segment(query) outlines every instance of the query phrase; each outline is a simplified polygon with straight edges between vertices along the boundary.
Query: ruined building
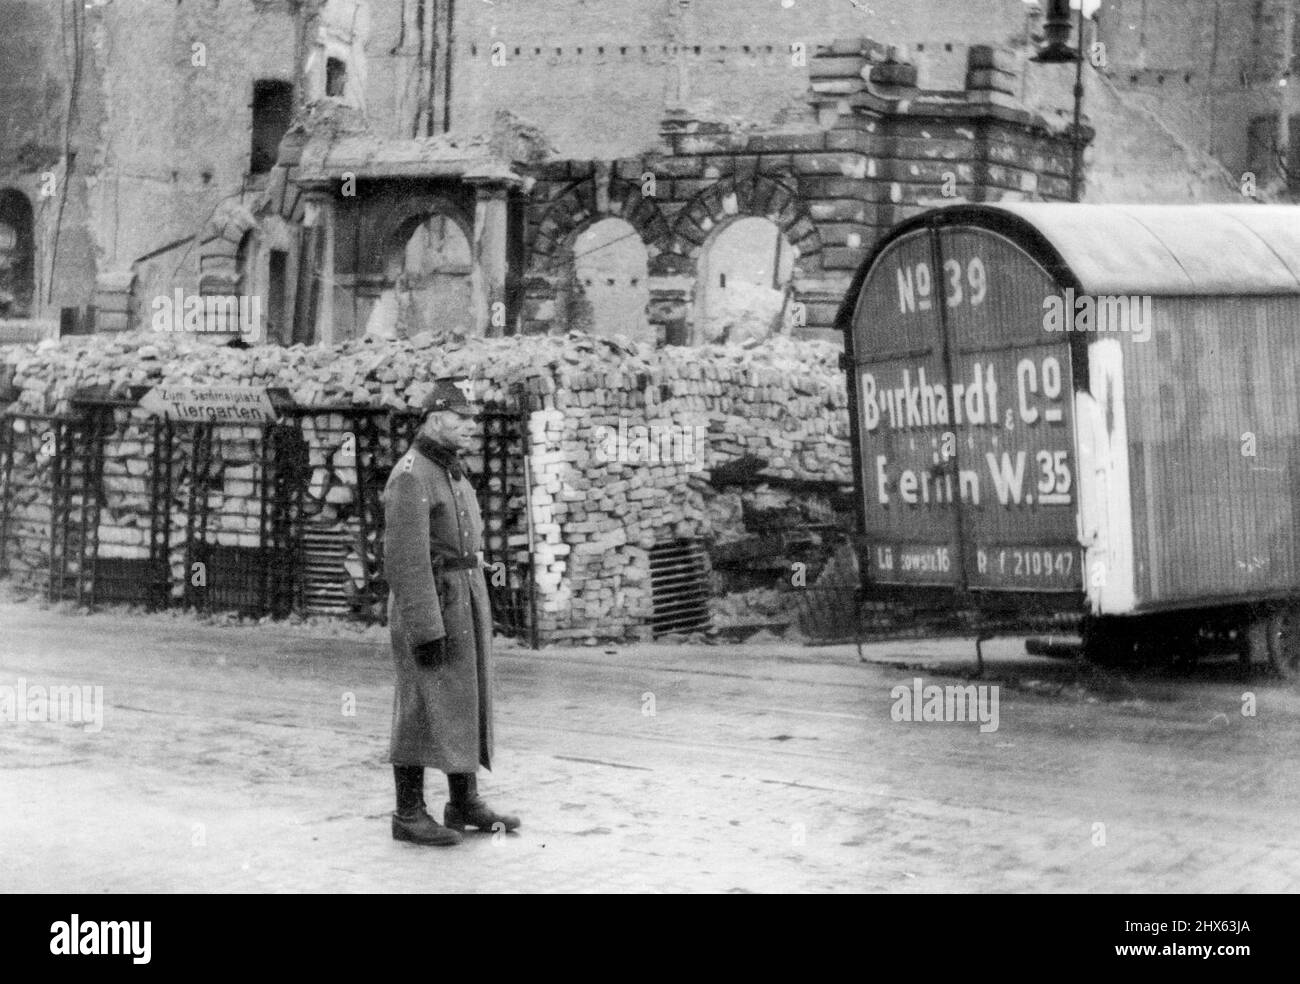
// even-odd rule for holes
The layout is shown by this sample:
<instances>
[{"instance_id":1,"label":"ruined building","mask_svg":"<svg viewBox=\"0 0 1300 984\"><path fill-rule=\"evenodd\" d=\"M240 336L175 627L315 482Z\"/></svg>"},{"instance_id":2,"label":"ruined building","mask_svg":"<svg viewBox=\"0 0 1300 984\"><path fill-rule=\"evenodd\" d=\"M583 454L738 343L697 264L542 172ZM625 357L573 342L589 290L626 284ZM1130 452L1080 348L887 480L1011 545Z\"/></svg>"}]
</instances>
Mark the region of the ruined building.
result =
<instances>
[{"instance_id":1,"label":"ruined building","mask_svg":"<svg viewBox=\"0 0 1300 984\"><path fill-rule=\"evenodd\" d=\"M3 0L0 95L0 318L32 317L70 332L148 327L157 298L185 292L258 297L269 342L284 344L407 333L437 312L450 329L497 334L582 328L660 342L692 343L782 332L824 334L851 272L883 229L915 209L943 201L1065 197L1071 145L1067 131L1071 67L1032 64L1042 12L1021 0L883 0L860 4L773 0L548 0L547 4L414 0ZM1088 29L1109 51L1090 74L1085 117L1097 132L1088 197L1126 193L1180 198L1222 197L1271 132L1277 58L1254 2L1200 2L1214 16L1194 19L1168 0L1118 0L1103 5ZM1186 179L1185 159L1200 154L1199 175ZM1195 106L1215 108L1199 131Z\"/></svg>"}]
</instances>

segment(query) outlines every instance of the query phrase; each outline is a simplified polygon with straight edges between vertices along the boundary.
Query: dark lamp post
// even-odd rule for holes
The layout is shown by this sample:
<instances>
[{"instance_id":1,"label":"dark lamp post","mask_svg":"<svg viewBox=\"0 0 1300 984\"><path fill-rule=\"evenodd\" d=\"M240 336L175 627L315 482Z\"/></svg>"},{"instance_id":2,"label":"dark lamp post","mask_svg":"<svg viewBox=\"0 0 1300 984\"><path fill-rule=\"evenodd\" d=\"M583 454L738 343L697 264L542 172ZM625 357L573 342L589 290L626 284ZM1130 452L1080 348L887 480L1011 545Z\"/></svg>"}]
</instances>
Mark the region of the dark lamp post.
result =
<instances>
[{"instance_id":1,"label":"dark lamp post","mask_svg":"<svg viewBox=\"0 0 1300 984\"><path fill-rule=\"evenodd\" d=\"M1044 25L1044 32L1047 43L1032 60L1044 64L1076 63L1076 78L1073 91L1074 103L1074 119L1071 134L1072 154L1069 201L1079 202L1082 172L1081 110L1083 98L1084 20L1082 0L1078 9L1076 46L1072 48L1068 43L1071 30L1071 13L1070 0L1049 0Z\"/></svg>"},{"instance_id":2,"label":"dark lamp post","mask_svg":"<svg viewBox=\"0 0 1300 984\"><path fill-rule=\"evenodd\" d=\"M1044 26L1044 33L1048 44L1033 60L1043 63L1063 63L1076 60L1077 56L1075 49L1071 48L1068 43L1072 29L1070 4L1069 0L1049 0Z\"/></svg>"}]
</instances>

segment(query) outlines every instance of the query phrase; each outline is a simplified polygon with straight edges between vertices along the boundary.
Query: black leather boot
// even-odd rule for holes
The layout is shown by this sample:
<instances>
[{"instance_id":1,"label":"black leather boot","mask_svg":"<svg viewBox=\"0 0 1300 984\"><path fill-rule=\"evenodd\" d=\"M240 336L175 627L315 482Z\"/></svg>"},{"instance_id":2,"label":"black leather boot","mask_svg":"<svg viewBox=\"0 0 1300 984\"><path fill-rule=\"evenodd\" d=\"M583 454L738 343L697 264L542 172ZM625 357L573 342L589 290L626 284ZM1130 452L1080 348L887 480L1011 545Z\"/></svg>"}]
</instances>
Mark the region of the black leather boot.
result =
<instances>
[{"instance_id":1,"label":"black leather boot","mask_svg":"<svg viewBox=\"0 0 1300 984\"><path fill-rule=\"evenodd\" d=\"M463 839L461 833L438 823L422 805L413 816L407 817L394 813L392 820L392 833L394 840L409 842L424 846L453 846L461 843Z\"/></svg>"},{"instance_id":2,"label":"black leather boot","mask_svg":"<svg viewBox=\"0 0 1300 984\"><path fill-rule=\"evenodd\" d=\"M392 835L394 839L429 846L452 846L463 842L461 834L437 823L428 812L423 800L423 766L398 766L394 765L394 772L397 794L397 809L392 818Z\"/></svg>"},{"instance_id":3,"label":"black leather boot","mask_svg":"<svg viewBox=\"0 0 1300 984\"><path fill-rule=\"evenodd\" d=\"M475 773L448 773L450 800L444 811L444 824L453 830L462 831L467 827L474 827L481 831L493 832L498 829L513 831L521 825L521 820L517 816L495 813L478 795Z\"/></svg>"}]
</instances>

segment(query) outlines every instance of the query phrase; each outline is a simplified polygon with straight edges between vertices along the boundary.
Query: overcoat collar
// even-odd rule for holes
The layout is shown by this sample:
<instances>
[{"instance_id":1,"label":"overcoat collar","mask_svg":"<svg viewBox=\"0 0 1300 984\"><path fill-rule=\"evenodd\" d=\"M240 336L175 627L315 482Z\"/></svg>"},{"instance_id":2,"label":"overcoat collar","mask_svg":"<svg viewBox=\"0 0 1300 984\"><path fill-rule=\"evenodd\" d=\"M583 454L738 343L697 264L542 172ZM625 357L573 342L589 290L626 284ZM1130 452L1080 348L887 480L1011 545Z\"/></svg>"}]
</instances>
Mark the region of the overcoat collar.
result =
<instances>
[{"instance_id":1,"label":"overcoat collar","mask_svg":"<svg viewBox=\"0 0 1300 984\"><path fill-rule=\"evenodd\" d=\"M436 464L446 469L455 480L464 477L464 467L459 455L459 450L452 446L438 442L424 434L418 434L414 442L414 446L417 451Z\"/></svg>"}]
</instances>

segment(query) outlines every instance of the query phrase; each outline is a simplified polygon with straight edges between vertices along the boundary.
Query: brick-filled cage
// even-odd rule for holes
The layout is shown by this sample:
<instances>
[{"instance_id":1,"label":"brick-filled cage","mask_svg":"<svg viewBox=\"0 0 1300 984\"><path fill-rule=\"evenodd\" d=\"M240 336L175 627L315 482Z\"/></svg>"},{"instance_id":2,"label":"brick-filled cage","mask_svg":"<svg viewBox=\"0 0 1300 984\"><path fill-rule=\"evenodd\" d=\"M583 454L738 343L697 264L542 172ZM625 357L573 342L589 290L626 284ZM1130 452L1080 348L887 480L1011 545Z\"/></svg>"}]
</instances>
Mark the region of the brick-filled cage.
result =
<instances>
[{"instance_id":1,"label":"brick-filled cage","mask_svg":"<svg viewBox=\"0 0 1300 984\"><path fill-rule=\"evenodd\" d=\"M86 486L95 484L94 476L85 474L97 466L93 455L76 453L77 446L84 446L84 433L94 422L74 415L43 415L15 413L5 416L0 432L0 567L17 585L45 592L52 599L62 598L69 589L68 573L78 576L84 572L86 554L94 555L93 545L86 542L93 530L88 518L98 499L85 493ZM72 592L79 593L80 581L73 581Z\"/></svg>"},{"instance_id":2,"label":"brick-filled cage","mask_svg":"<svg viewBox=\"0 0 1300 984\"><path fill-rule=\"evenodd\" d=\"M383 579L381 491L420 426L418 408L440 376L474 378L482 414L467 457L484 516L486 574L499 632L553 644L588 644L796 627L798 598L818 585L836 531L852 527L852 477L845 376L838 347L812 339L773 337L760 344L648 347L573 332L564 336L530 335L437 342L432 336L309 347L235 349L160 336L97 336L76 345L14 350L12 386L0 392L0 451L19 456L0 502L0 520L10 524L4 569L48 592L55 557L54 593L93 603L123 602L384 621L389 593ZM146 413L150 388L197 384L261 388L275 409L275 429L164 420ZM705 555L687 571L660 571L660 553L686 546ZM99 567L74 579L65 578L83 542ZM78 449L71 465L31 457L51 444ZM86 537L66 518L85 504ZM808 635L840 634L832 624ZM100 495L79 494L83 481Z\"/></svg>"},{"instance_id":3,"label":"brick-filled cage","mask_svg":"<svg viewBox=\"0 0 1300 984\"><path fill-rule=\"evenodd\" d=\"M74 401L66 414L6 413L0 417L0 572L19 588L90 608L112 603L236 612L247 616L331 615L385 623L388 590L383 578L383 488L393 465L414 439L422 418L412 411L346 406L301 407L279 398L277 421L258 425L171 421L150 415L131 400L90 397ZM481 414L481 442L466 455L485 518L484 560L496 631L537 644L530 524L525 416L502 405L488 405Z\"/></svg>"}]
</instances>

